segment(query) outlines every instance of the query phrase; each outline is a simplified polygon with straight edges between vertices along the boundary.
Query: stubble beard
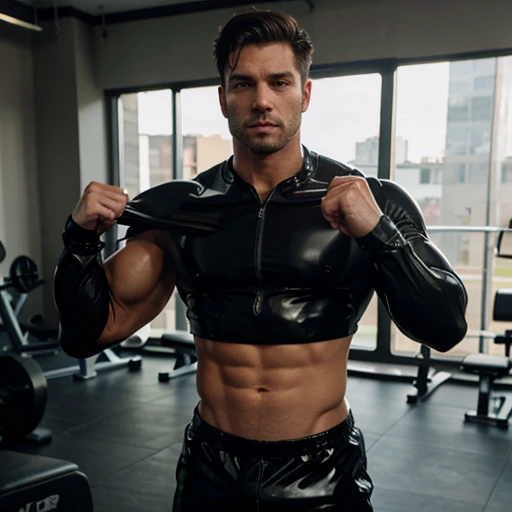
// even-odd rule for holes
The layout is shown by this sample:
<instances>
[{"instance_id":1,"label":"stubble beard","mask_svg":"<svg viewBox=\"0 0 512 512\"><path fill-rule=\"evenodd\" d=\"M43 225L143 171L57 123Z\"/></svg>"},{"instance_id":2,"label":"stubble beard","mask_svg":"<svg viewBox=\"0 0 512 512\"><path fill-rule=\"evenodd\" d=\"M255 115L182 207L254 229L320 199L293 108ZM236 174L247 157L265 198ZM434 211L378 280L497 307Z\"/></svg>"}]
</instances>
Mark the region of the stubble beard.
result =
<instances>
[{"instance_id":1,"label":"stubble beard","mask_svg":"<svg viewBox=\"0 0 512 512\"><path fill-rule=\"evenodd\" d=\"M282 121L271 118L261 117L257 119L252 119L247 122L240 121L233 113L228 113L228 124L231 135L244 147L251 152L261 155L269 155L277 152L286 147L297 133L300 127L302 112L299 107L288 124L286 126ZM251 134L249 125L264 119L277 124L277 133L259 133Z\"/></svg>"}]
</instances>

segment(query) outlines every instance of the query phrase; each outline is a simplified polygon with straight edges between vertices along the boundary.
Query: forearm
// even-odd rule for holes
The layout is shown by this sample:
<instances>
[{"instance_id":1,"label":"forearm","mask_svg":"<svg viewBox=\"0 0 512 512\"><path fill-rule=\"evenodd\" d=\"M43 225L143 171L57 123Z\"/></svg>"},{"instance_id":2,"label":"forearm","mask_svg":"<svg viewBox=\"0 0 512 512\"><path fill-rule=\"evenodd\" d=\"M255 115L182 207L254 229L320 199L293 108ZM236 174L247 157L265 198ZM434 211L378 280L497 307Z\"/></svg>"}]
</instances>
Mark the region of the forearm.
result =
<instances>
[{"instance_id":1,"label":"forearm","mask_svg":"<svg viewBox=\"0 0 512 512\"><path fill-rule=\"evenodd\" d=\"M386 306L391 317L401 331L413 340L423 343L438 351L445 352L449 350L462 340L467 330L465 314L467 302L467 295L463 284L445 258L427 238L415 229L411 222L404 218L399 229L387 216L383 216L374 231L365 237L358 239L358 243L368 255L373 265L375 288Z\"/></svg>"},{"instance_id":2,"label":"forearm","mask_svg":"<svg viewBox=\"0 0 512 512\"><path fill-rule=\"evenodd\" d=\"M54 295L55 303L59 313L59 341L64 351L73 357L85 358L101 352L106 346L99 344L98 340L108 321L111 300L110 295L110 289L101 258L101 244L97 235L93 232L88 232L68 220L65 232L63 236L65 248L58 262L54 282Z\"/></svg>"}]
</instances>

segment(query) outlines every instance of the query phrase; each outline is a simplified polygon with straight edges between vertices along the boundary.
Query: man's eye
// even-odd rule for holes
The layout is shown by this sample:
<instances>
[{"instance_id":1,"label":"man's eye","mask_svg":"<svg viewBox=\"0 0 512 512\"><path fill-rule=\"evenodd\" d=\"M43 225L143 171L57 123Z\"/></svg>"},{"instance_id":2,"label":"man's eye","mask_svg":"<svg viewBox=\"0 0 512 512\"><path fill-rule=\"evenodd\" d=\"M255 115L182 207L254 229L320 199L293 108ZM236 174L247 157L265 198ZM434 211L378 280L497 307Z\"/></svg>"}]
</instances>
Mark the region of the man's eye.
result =
<instances>
[{"instance_id":1,"label":"man's eye","mask_svg":"<svg viewBox=\"0 0 512 512\"><path fill-rule=\"evenodd\" d=\"M251 85L247 82L239 82L235 84L235 88L244 88L249 86Z\"/></svg>"},{"instance_id":2,"label":"man's eye","mask_svg":"<svg viewBox=\"0 0 512 512\"><path fill-rule=\"evenodd\" d=\"M283 87L287 85L287 82L281 81L277 81L273 83L275 84L274 85L278 87Z\"/></svg>"}]
</instances>

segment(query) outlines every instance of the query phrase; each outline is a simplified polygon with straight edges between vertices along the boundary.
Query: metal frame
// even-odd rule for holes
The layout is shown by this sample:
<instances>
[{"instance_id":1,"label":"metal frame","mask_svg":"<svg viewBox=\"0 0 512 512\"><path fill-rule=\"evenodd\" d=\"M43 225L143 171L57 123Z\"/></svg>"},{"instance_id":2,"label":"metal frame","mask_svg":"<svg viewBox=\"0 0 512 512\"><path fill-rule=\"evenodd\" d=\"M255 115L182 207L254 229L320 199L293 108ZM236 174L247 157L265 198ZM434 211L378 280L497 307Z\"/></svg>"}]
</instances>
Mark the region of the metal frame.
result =
<instances>
[{"instance_id":1,"label":"metal frame","mask_svg":"<svg viewBox=\"0 0 512 512\"><path fill-rule=\"evenodd\" d=\"M181 102L181 89L173 89L172 102L173 100L173 175L174 179L183 179L183 163L184 159L183 150L182 113ZM175 306L176 330L188 332L188 323L186 317L186 307L178 293L175 293Z\"/></svg>"}]
</instances>

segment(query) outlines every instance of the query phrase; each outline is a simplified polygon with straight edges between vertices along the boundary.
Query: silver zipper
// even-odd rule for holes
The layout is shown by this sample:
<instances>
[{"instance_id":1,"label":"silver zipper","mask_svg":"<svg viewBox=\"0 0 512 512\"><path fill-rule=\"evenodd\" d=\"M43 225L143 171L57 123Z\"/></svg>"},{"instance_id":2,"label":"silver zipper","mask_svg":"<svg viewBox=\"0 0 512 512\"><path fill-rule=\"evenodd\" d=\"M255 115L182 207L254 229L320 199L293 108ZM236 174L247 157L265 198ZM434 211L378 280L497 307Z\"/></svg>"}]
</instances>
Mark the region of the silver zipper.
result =
<instances>
[{"instance_id":1,"label":"silver zipper","mask_svg":"<svg viewBox=\"0 0 512 512\"><path fill-rule=\"evenodd\" d=\"M261 259L263 232L263 228L265 217L265 208L277 189L273 189L265 201L261 206L258 213L258 222L256 234L255 259L255 270L257 279L259 283L259 286L253 307L253 312L256 317L262 312L262 293L261 284L262 278ZM254 194L259 198L254 190Z\"/></svg>"}]
</instances>

